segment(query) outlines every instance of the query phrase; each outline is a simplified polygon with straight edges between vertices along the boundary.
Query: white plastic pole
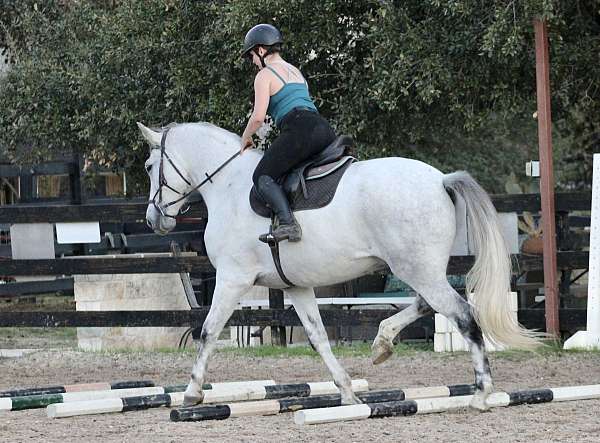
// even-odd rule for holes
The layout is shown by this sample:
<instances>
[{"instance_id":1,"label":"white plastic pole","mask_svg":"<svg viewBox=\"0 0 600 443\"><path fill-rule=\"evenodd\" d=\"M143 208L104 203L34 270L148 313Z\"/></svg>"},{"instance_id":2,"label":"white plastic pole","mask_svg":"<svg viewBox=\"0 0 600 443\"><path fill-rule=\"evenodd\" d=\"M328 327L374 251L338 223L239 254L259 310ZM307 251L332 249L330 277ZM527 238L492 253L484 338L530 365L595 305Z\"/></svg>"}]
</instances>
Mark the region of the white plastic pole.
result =
<instances>
[{"instance_id":1,"label":"white plastic pole","mask_svg":"<svg viewBox=\"0 0 600 443\"><path fill-rule=\"evenodd\" d=\"M586 349L600 349L600 154L594 154L593 159L593 171L592 194L590 236L589 259L588 286L587 311L587 330L578 332L566 341L564 345L564 349L573 349L577 348Z\"/></svg>"},{"instance_id":2,"label":"white plastic pole","mask_svg":"<svg viewBox=\"0 0 600 443\"><path fill-rule=\"evenodd\" d=\"M108 398L106 399L102 399L87 401L79 401L73 402L52 404L47 406L47 416L50 418L70 417L76 415L84 415L99 414L122 411L123 407L123 401L119 398Z\"/></svg>"},{"instance_id":3,"label":"white plastic pole","mask_svg":"<svg viewBox=\"0 0 600 443\"><path fill-rule=\"evenodd\" d=\"M323 408L295 411L294 418L295 423L299 425L310 424L317 424L366 419L370 417L371 411L370 407L365 404L358 404L328 408Z\"/></svg>"},{"instance_id":4,"label":"white plastic pole","mask_svg":"<svg viewBox=\"0 0 600 443\"><path fill-rule=\"evenodd\" d=\"M309 424L315 424L366 419L371 416L371 407L367 404L300 410L294 413L295 423L300 425ZM427 414L443 412L468 407L473 397L472 395L455 397L420 399L414 399L417 407L411 414ZM578 386L551 388L553 398L548 398L543 402L555 402L574 401L600 398L600 385L591 385L587 386ZM487 406L491 408L504 407L522 403L516 402L511 402L511 394L504 392L496 392L489 395L486 400ZM395 414L391 413L389 415L383 414L376 414L376 416L391 416ZM529 391L516 391L524 394ZM394 405L394 401L387 404Z\"/></svg>"},{"instance_id":5,"label":"white plastic pole","mask_svg":"<svg viewBox=\"0 0 600 443\"><path fill-rule=\"evenodd\" d=\"M589 261L588 292L587 327L588 331L597 338L600 334L600 154L594 154L593 159L592 209L591 214L590 242Z\"/></svg>"}]
</instances>

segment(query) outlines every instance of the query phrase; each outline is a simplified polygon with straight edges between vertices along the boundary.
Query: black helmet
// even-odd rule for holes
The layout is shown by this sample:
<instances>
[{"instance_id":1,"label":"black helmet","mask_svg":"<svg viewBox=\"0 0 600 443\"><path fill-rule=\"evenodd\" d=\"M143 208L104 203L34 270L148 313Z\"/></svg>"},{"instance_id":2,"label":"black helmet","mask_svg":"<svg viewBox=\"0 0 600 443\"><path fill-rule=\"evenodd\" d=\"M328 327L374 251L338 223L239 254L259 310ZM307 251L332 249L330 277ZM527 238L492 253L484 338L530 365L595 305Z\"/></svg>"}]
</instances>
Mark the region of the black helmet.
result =
<instances>
[{"instance_id":1,"label":"black helmet","mask_svg":"<svg viewBox=\"0 0 600 443\"><path fill-rule=\"evenodd\" d=\"M270 46L279 43L283 43L283 39L281 33L275 26L268 24L258 24L249 30L245 37L243 50L241 56L246 56L248 52L258 45Z\"/></svg>"}]
</instances>

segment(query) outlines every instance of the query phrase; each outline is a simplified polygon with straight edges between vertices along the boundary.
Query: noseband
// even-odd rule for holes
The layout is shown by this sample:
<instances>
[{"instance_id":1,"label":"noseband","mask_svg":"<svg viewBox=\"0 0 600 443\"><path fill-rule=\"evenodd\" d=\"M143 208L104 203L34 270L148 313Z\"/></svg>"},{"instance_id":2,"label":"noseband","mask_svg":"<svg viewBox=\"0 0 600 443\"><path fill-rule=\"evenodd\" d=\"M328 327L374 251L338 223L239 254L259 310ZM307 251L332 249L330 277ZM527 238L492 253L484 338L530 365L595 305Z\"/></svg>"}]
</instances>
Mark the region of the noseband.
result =
<instances>
[{"instance_id":1,"label":"noseband","mask_svg":"<svg viewBox=\"0 0 600 443\"><path fill-rule=\"evenodd\" d=\"M235 158L240 154L239 150L222 164L211 174L205 173L206 178L201 183L184 193L170 186L167 182L164 175L164 159L166 158L172 167L187 185L191 187L192 183L183 174L177 167L167 153L165 145L167 135L170 129L168 127L162 134L160 149L161 153L159 168L159 185L157 191L149 202L154 206L161 216L175 219L180 214L173 216L166 213L167 208L184 200L206 183L211 182L213 177ZM162 192L163 186L181 196L177 199L166 204L162 205ZM180 213L185 213L189 208L189 204L186 209ZM159 149L157 146L151 149Z\"/></svg>"}]
</instances>

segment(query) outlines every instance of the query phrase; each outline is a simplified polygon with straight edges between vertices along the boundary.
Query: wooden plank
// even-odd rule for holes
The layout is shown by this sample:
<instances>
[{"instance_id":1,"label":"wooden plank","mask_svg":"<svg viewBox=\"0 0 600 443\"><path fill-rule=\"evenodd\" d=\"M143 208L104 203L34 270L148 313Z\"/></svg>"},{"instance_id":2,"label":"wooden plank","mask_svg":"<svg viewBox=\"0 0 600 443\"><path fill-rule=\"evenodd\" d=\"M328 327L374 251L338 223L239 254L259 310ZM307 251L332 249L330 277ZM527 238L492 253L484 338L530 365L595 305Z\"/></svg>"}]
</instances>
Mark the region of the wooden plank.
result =
<instances>
[{"instance_id":1,"label":"wooden plank","mask_svg":"<svg viewBox=\"0 0 600 443\"><path fill-rule=\"evenodd\" d=\"M3 284L0 284L0 298L8 298L24 296L28 296L35 294L55 293L59 292L65 294L73 294L73 278L60 278L60 279L41 281L19 282L11 282Z\"/></svg>"},{"instance_id":2,"label":"wooden plank","mask_svg":"<svg viewBox=\"0 0 600 443\"><path fill-rule=\"evenodd\" d=\"M557 254L557 265L558 269L586 269L589 262L589 253L586 251L559 251ZM513 272L519 272L530 271L543 269L543 259L541 255L516 254L512 256L513 258ZM463 256L459 257L451 257L447 272L448 275L463 275L467 273L474 264L474 256Z\"/></svg>"},{"instance_id":3,"label":"wooden plank","mask_svg":"<svg viewBox=\"0 0 600 443\"><path fill-rule=\"evenodd\" d=\"M113 234L113 241L112 245L107 236L102 237L100 243L91 243L85 244L85 250L87 255L100 255L108 253L114 253L116 250L124 253L147 252L168 252L170 242L174 241L183 245L195 242L201 244L204 232L203 230L186 231L172 232L164 236L160 236L155 234L129 234L125 235L126 241L125 245L119 232ZM78 245L68 244L55 244L55 250L57 257L62 255L69 256L76 255ZM0 244L0 257L11 258L11 244Z\"/></svg>"},{"instance_id":4,"label":"wooden plank","mask_svg":"<svg viewBox=\"0 0 600 443\"><path fill-rule=\"evenodd\" d=\"M120 222L139 221L145 221L148 201L124 201L119 203L107 203L103 204L87 203L80 205L57 204L40 206L36 205L11 205L3 206L0 212L0 223L28 223L47 222L52 223L56 222L97 221L103 222L116 221ZM185 215L186 218L207 218L207 211L204 205L195 204Z\"/></svg>"},{"instance_id":5,"label":"wooden plank","mask_svg":"<svg viewBox=\"0 0 600 443\"><path fill-rule=\"evenodd\" d=\"M557 268L561 270L566 269L587 269L589 262L589 255L588 251L559 251L557 254ZM514 266L512 270L522 272L524 271L543 270L543 259L541 255L534 255L520 254L518 257L518 266Z\"/></svg>"},{"instance_id":6,"label":"wooden plank","mask_svg":"<svg viewBox=\"0 0 600 443\"><path fill-rule=\"evenodd\" d=\"M91 200L82 205L54 204L44 204L10 205L4 206L0 212L0 223L66 222L77 221L99 221L103 222L114 221L124 222L129 221L144 221L147 204L146 199L122 200L115 199L111 200L101 199L97 201ZM515 195L491 195L493 202L499 212L539 212L541 208L540 198L539 194L519 194ZM587 193L557 193L555 205L557 211L591 210L591 193ZM185 214L185 218L197 218L206 219L208 215L206 208L201 202L195 202L189 212Z\"/></svg>"},{"instance_id":7,"label":"wooden plank","mask_svg":"<svg viewBox=\"0 0 600 443\"><path fill-rule=\"evenodd\" d=\"M194 256L192 257L155 257L133 258L69 258L50 260L0 260L0 275L11 276L36 275L70 275L93 274L121 274L144 273L169 273L192 272L215 272L207 257Z\"/></svg>"},{"instance_id":8,"label":"wooden plank","mask_svg":"<svg viewBox=\"0 0 600 443\"><path fill-rule=\"evenodd\" d=\"M121 235L117 233L113 234L113 238L114 246L112 246L109 240L106 236L102 238L100 243L92 244L86 244L86 252L93 255L102 254L114 249L125 250L129 252L140 252L144 250L152 249L155 252L165 252L169 250L169 245L173 242L180 244L185 244L194 241L201 241L204 231L202 230L192 230L194 231L173 232L163 236L152 234L129 234L125 235L126 241L124 245Z\"/></svg>"},{"instance_id":9,"label":"wooden plank","mask_svg":"<svg viewBox=\"0 0 600 443\"><path fill-rule=\"evenodd\" d=\"M188 311L93 311L23 312L0 312L0 327L109 327L126 326L145 327L156 326L177 327L182 326L201 327L208 313L208 307ZM261 310L236 310L228 323L229 326L301 326L300 322L294 310L282 310L265 309ZM321 315L325 326L376 326L384 319L399 311L388 309L367 309L337 310L323 309ZM585 309L560 309L560 331L573 331L585 326L587 313ZM525 327L545 330L545 309L525 309L518 312L519 320ZM432 332L434 327L433 316L427 316L410 325L408 329L427 328Z\"/></svg>"},{"instance_id":10,"label":"wooden plank","mask_svg":"<svg viewBox=\"0 0 600 443\"><path fill-rule=\"evenodd\" d=\"M70 175L77 169L77 165L72 162L45 162L35 165L0 165L0 177L17 177L25 175Z\"/></svg>"},{"instance_id":11,"label":"wooden plank","mask_svg":"<svg viewBox=\"0 0 600 443\"><path fill-rule=\"evenodd\" d=\"M572 333L586 325L587 315L586 309L560 309L559 314L560 324L559 331L568 331ZM544 331L546 327L545 309L523 309L518 312L519 322L528 328L532 329L536 329Z\"/></svg>"},{"instance_id":12,"label":"wooden plank","mask_svg":"<svg viewBox=\"0 0 600 443\"><path fill-rule=\"evenodd\" d=\"M591 225L591 217L589 216L569 216L569 226L573 228L581 228L590 227Z\"/></svg>"},{"instance_id":13,"label":"wooden plank","mask_svg":"<svg viewBox=\"0 0 600 443\"><path fill-rule=\"evenodd\" d=\"M129 258L124 257L120 258L75 258L48 260L0 260L0 275L9 276L38 275L110 274L153 273L206 272L215 272L207 257L157 257ZM586 269L588 265L589 255L587 251L558 251L557 256L558 269ZM543 269L542 257L538 255L521 255L513 256L517 265L513 269L520 272ZM464 275L469 271L474 262L474 256L463 256L459 257L451 257L447 273L451 275ZM380 272L387 273L390 269L384 268Z\"/></svg>"},{"instance_id":14,"label":"wooden plank","mask_svg":"<svg viewBox=\"0 0 600 443\"><path fill-rule=\"evenodd\" d=\"M514 212L521 213L525 211L532 212L539 212L541 206L539 194L504 194L500 195L492 195L490 196L495 207L498 212Z\"/></svg>"},{"instance_id":15,"label":"wooden plank","mask_svg":"<svg viewBox=\"0 0 600 443\"><path fill-rule=\"evenodd\" d=\"M501 195L490 195L492 201L498 212L514 212L521 213L526 211L536 213L541 212L541 201L540 194L503 194ZM574 192L572 193L555 193L555 210L558 212L583 211L591 209L591 192Z\"/></svg>"},{"instance_id":16,"label":"wooden plank","mask_svg":"<svg viewBox=\"0 0 600 443\"><path fill-rule=\"evenodd\" d=\"M200 327L208 314L209 307L204 307L199 309L183 311L72 311L38 312L0 312L0 327L17 327L21 326L38 327L109 327L126 326L135 327L164 326L168 327L185 326ZM294 310L277 309L251 310L236 310L228 323L229 326L302 326ZM349 325L378 325L380 321L398 312L397 310L355 309L357 310L322 310L321 315L326 326Z\"/></svg>"}]
</instances>

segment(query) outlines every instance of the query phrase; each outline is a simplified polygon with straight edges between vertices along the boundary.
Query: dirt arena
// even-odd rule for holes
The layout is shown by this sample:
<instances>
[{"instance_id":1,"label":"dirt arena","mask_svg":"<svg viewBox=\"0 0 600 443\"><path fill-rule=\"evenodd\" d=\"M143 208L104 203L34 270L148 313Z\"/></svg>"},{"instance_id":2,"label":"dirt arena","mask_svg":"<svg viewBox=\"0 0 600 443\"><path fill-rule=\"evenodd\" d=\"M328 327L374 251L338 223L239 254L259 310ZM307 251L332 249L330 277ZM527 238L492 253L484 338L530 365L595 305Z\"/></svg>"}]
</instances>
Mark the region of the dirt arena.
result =
<instances>
[{"instance_id":1,"label":"dirt arena","mask_svg":"<svg viewBox=\"0 0 600 443\"><path fill-rule=\"evenodd\" d=\"M59 442L82 441L122 442L129 441L177 442L181 441L282 442L369 442L373 441L468 442L596 442L600 441L600 400L583 401L503 408L481 413L465 409L448 413L379 419L301 427L294 424L291 414L193 423L173 423L169 421L169 411L164 408L133 412L49 420L44 409L0 413L0 441L14 442L29 441ZM4 331L0 337L0 348L30 347L47 349L19 358L0 358L0 389L105 381L149 379L160 385L186 383L194 356L193 352L151 352L93 353L76 351L74 339L68 335L52 337L22 337L14 329L12 335ZM401 354L376 367L371 364L364 346L342 351L340 359L353 378L367 378L372 389L398 388L466 383L471 383L473 374L468 353L442 355L426 350L401 350ZM496 389L505 390L591 384L600 384L600 353L545 352L539 355L520 353L502 353L490 356ZM217 352L210 363L208 382L271 378L280 383L330 380L329 375L320 358L294 351L266 356L267 352L222 349Z\"/></svg>"}]
</instances>

